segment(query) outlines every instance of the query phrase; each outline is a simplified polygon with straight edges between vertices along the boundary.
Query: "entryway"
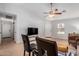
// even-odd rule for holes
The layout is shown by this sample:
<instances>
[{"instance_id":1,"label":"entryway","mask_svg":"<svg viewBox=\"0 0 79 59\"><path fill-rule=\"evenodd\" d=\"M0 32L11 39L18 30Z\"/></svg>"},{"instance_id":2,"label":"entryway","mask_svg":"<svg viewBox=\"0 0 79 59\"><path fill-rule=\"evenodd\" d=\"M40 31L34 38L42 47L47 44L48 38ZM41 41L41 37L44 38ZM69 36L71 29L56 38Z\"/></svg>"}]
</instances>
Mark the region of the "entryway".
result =
<instances>
[{"instance_id":1,"label":"entryway","mask_svg":"<svg viewBox=\"0 0 79 59\"><path fill-rule=\"evenodd\" d=\"M2 13L2 15L0 17L0 40L1 38L0 42L1 40L1 44L9 43L14 41L14 37L15 29L15 22L16 16L11 14Z\"/></svg>"}]
</instances>

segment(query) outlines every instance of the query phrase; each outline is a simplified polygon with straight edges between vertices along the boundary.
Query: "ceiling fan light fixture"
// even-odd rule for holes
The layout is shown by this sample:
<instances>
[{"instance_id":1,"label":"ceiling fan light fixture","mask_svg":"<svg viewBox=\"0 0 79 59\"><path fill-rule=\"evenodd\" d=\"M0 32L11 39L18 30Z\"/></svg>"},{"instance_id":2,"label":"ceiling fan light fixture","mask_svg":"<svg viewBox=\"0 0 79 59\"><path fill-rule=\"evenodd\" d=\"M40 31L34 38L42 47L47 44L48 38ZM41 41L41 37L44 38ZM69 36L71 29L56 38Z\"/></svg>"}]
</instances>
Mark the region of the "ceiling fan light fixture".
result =
<instances>
[{"instance_id":1,"label":"ceiling fan light fixture","mask_svg":"<svg viewBox=\"0 0 79 59\"><path fill-rule=\"evenodd\" d=\"M48 17L54 17L56 15L52 14L49 14Z\"/></svg>"},{"instance_id":2,"label":"ceiling fan light fixture","mask_svg":"<svg viewBox=\"0 0 79 59\"><path fill-rule=\"evenodd\" d=\"M56 8L54 8L56 9L52 8L52 3L50 3L51 8L50 9L48 12L45 12L43 13L49 15L47 16L51 18L57 16L61 15L65 12L67 11L65 10L61 11L60 9Z\"/></svg>"}]
</instances>

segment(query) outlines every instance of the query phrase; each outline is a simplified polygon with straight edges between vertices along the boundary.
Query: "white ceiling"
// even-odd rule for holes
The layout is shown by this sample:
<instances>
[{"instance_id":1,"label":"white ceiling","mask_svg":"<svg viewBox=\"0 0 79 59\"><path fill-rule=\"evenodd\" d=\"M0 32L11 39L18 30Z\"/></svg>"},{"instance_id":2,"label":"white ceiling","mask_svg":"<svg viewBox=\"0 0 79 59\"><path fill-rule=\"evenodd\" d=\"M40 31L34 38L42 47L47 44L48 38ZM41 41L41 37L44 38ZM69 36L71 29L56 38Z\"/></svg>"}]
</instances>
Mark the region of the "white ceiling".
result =
<instances>
[{"instance_id":1,"label":"white ceiling","mask_svg":"<svg viewBox=\"0 0 79 59\"><path fill-rule=\"evenodd\" d=\"M15 7L17 7L15 6L19 7L27 12L32 16L42 19L46 19L44 20L48 19L44 16L47 16L43 13L46 12L49 10L50 10L50 4L48 3L18 3L16 4L10 4L12 5ZM79 17L79 3L53 3L53 8L58 8L60 10L66 10L66 12L59 16L57 16L53 18L52 19L52 20L56 19L54 20L58 19L57 20L61 19L74 18ZM1 7L2 5L6 6L7 5L11 5L9 4L6 3L6 4L0 4L1 6L0 6L1 9L3 7Z\"/></svg>"},{"instance_id":2,"label":"white ceiling","mask_svg":"<svg viewBox=\"0 0 79 59\"><path fill-rule=\"evenodd\" d=\"M59 19L76 18L76 17L79 17L79 4L78 3L53 3L53 8L58 8L59 10L66 10L66 12L59 16L56 16L56 17L52 18L53 21L54 19L56 20L56 19L59 20ZM49 3L35 3L35 4L34 3L30 3L30 4L24 4L25 5L24 7L26 8L27 11L32 15L34 15L39 18L39 17L43 19L48 19L45 17L46 15L44 14L44 12L47 12L48 10L50 10L50 4ZM28 9L28 10L27 9ZM49 19L49 18L48 18Z\"/></svg>"}]
</instances>

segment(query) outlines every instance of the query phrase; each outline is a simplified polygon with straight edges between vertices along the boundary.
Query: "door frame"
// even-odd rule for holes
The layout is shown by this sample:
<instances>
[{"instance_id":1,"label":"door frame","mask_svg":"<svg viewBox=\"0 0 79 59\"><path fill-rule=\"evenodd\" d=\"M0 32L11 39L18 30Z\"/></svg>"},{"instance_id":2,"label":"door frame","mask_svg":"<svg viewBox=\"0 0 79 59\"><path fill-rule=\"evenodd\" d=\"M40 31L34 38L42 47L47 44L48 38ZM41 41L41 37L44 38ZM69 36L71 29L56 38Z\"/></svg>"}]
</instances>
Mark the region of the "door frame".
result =
<instances>
[{"instance_id":1,"label":"door frame","mask_svg":"<svg viewBox=\"0 0 79 59\"><path fill-rule=\"evenodd\" d=\"M5 17L7 16L5 15L12 16L13 21L12 25L13 23L13 39L15 42L15 30L16 32L15 28L16 20L16 15L8 13L4 12L6 13L0 13L0 17L6 18ZM1 41L2 41L2 20L0 18L1 22ZM2 15L1 16L1 14L2 14ZM1 42L0 42L0 43L1 43Z\"/></svg>"}]
</instances>

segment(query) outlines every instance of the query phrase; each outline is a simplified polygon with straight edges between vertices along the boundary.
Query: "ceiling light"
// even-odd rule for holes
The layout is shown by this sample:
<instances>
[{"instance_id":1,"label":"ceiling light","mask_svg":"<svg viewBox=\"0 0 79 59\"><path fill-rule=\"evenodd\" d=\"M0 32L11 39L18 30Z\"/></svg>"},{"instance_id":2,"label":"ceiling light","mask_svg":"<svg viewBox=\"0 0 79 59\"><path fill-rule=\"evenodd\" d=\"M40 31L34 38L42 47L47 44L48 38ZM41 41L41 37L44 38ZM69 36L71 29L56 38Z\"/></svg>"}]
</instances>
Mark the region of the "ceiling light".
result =
<instances>
[{"instance_id":1,"label":"ceiling light","mask_svg":"<svg viewBox=\"0 0 79 59\"><path fill-rule=\"evenodd\" d=\"M46 14L50 17L61 15L63 12L67 12L65 10L61 11L58 9L57 8L55 9L52 8L52 3L50 3L51 8L50 9L48 12L44 12L44 14Z\"/></svg>"}]
</instances>

